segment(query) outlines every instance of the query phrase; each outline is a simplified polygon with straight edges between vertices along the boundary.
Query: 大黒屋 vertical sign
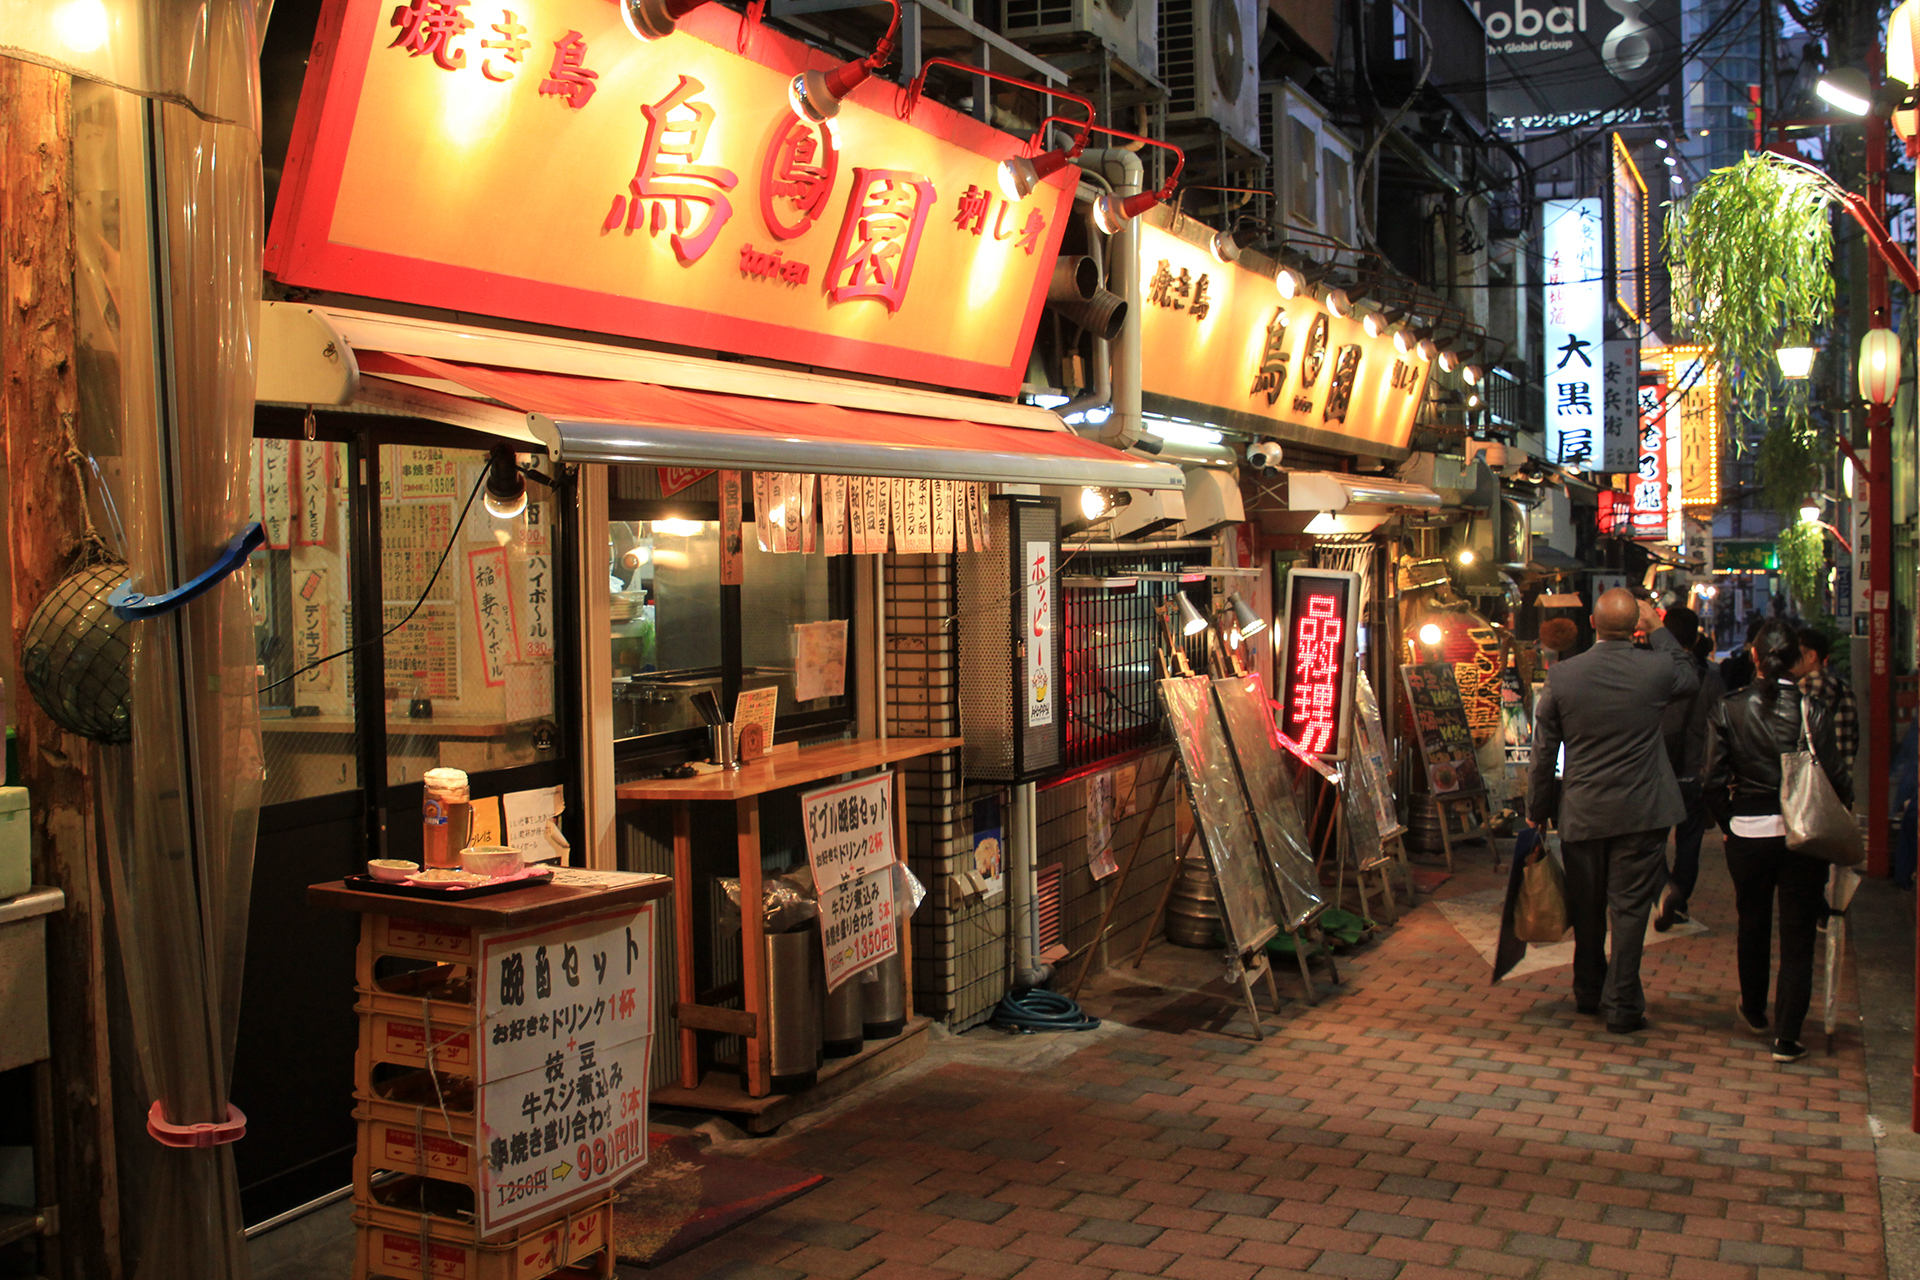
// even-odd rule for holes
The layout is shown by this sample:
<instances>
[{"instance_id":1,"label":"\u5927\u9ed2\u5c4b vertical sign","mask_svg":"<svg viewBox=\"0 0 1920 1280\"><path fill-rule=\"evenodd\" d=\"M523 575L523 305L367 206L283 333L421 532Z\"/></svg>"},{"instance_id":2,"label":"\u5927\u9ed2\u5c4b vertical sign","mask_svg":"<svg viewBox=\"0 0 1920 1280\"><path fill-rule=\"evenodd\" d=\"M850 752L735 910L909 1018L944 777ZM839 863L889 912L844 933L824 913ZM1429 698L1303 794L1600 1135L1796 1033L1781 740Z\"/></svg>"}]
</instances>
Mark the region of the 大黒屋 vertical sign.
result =
<instances>
[{"instance_id":1,"label":"\u5927\u9ed2\u5c4b vertical sign","mask_svg":"<svg viewBox=\"0 0 1920 1280\"><path fill-rule=\"evenodd\" d=\"M893 774L885 773L873 777L804 793L800 797L807 852L818 893L823 954L828 990L835 990L850 977L896 953L898 946L894 898Z\"/></svg>"},{"instance_id":2,"label":"\u5927\u9ed2\u5c4b vertical sign","mask_svg":"<svg viewBox=\"0 0 1920 1280\"><path fill-rule=\"evenodd\" d=\"M1593 468L1600 462L1604 401L1604 355L1603 328L1605 299L1601 201L1596 198L1545 200L1543 207L1543 257L1544 261L1547 451L1550 462Z\"/></svg>"},{"instance_id":3,"label":"\u5927\u9ed2\u5c4b vertical sign","mask_svg":"<svg viewBox=\"0 0 1920 1280\"><path fill-rule=\"evenodd\" d=\"M1025 545L1026 588L1024 594L1026 606L1023 637L1026 645L1026 710L1024 723L1029 729L1053 724L1052 686L1053 682L1053 646L1050 621L1050 595L1054 591L1052 545L1049 541L1029 541Z\"/></svg>"},{"instance_id":4,"label":"\u5927\u9ed2\u5c4b vertical sign","mask_svg":"<svg viewBox=\"0 0 1920 1280\"><path fill-rule=\"evenodd\" d=\"M591 1194L609 1189L645 1162L647 1101L652 1015L653 914L650 906L480 937L481 1068L477 1091L477 1136L481 1166L476 1208L483 1236L551 1210L579 1205Z\"/></svg>"}]
</instances>

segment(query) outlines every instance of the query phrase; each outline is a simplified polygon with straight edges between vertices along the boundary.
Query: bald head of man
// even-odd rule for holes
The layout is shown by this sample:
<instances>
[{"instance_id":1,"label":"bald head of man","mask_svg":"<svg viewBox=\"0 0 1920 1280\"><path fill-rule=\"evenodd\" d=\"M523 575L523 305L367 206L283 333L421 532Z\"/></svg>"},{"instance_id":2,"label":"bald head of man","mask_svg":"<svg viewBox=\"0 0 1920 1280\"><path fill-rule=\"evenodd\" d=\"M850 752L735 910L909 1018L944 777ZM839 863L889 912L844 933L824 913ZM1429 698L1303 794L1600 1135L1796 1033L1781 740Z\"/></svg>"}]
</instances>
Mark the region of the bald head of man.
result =
<instances>
[{"instance_id":1,"label":"bald head of man","mask_svg":"<svg viewBox=\"0 0 1920 1280\"><path fill-rule=\"evenodd\" d=\"M1613 588L1603 593L1597 601L1591 619L1596 636L1601 640L1630 641L1642 621L1642 602L1625 588Z\"/></svg>"}]
</instances>

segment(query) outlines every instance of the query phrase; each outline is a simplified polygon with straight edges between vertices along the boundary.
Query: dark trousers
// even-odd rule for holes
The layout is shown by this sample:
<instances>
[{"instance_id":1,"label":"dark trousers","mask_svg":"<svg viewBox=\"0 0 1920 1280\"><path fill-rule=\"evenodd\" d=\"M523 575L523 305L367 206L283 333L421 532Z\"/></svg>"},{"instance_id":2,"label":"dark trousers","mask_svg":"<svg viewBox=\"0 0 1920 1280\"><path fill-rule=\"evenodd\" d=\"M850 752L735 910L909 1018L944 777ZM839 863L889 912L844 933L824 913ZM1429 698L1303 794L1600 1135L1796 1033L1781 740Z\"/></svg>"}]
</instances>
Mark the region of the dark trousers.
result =
<instances>
[{"instance_id":1,"label":"dark trousers","mask_svg":"<svg viewBox=\"0 0 1920 1280\"><path fill-rule=\"evenodd\" d=\"M1682 782L1681 789L1687 808L1686 817L1673 829L1674 845L1672 868L1669 878L1678 900L1679 907L1684 910L1697 884L1700 852L1705 834L1713 821L1705 800L1703 788L1698 783Z\"/></svg>"},{"instance_id":2,"label":"dark trousers","mask_svg":"<svg viewBox=\"0 0 1920 1280\"><path fill-rule=\"evenodd\" d=\"M1667 827L1592 840L1562 841L1569 910L1575 934L1574 987L1576 1002L1582 1006L1598 1005L1609 1023L1624 1023L1644 1015L1646 1003L1638 971L1652 904L1666 880L1665 850ZM1609 922L1612 929L1612 955L1608 956L1606 938Z\"/></svg>"},{"instance_id":3,"label":"dark trousers","mask_svg":"<svg viewBox=\"0 0 1920 1280\"><path fill-rule=\"evenodd\" d=\"M1750 838L1729 834L1726 840L1727 863L1735 886L1738 917L1737 956L1742 1005L1748 1013L1759 1015L1766 1011L1772 944L1774 898L1778 895L1780 958L1774 1006L1775 1036L1782 1042L1798 1042L1810 1002L1817 924L1824 915L1829 863L1788 850L1783 837Z\"/></svg>"}]
</instances>

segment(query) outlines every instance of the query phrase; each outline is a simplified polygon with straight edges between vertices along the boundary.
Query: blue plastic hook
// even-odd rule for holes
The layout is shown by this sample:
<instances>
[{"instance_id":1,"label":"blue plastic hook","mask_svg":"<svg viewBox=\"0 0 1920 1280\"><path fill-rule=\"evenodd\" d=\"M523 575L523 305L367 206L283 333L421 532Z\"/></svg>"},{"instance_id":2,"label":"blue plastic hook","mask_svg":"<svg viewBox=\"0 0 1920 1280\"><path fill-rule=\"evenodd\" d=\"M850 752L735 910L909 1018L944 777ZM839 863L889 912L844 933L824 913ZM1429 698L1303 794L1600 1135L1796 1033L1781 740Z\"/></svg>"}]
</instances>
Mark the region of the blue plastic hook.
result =
<instances>
[{"instance_id":1,"label":"blue plastic hook","mask_svg":"<svg viewBox=\"0 0 1920 1280\"><path fill-rule=\"evenodd\" d=\"M109 595L109 605L114 614L124 620L150 619L174 611L201 595L246 563L252 552L265 543L265 532L261 522L252 522L225 547L205 571L172 591L160 595L148 596L134 590L131 579L121 584Z\"/></svg>"}]
</instances>

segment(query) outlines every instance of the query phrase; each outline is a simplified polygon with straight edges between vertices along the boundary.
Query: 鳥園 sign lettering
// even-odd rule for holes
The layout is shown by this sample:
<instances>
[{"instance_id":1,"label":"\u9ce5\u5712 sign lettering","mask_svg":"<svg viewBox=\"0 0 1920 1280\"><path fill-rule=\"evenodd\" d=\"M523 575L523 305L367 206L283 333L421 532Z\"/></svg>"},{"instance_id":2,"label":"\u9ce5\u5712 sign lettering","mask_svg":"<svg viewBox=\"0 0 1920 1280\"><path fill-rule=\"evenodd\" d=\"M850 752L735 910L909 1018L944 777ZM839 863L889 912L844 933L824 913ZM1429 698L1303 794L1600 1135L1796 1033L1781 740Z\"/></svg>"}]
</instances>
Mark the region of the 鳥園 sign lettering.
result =
<instances>
[{"instance_id":1,"label":"\u9ce5\u5712 sign lettering","mask_svg":"<svg viewBox=\"0 0 1920 1280\"><path fill-rule=\"evenodd\" d=\"M680 18L677 33L652 43L635 40L607 0L336 0L318 36L266 251L268 271L294 285L892 377L909 360L920 380L1005 395L1019 387L1073 193L1071 166L1018 202L997 194L996 166L1025 143L933 102L920 102L907 122L895 115L896 86L879 77L855 89L830 127L796 118L786 100L789 79L830 59L767 27L754 27L742 56L739 14L711 5Z\"/></svg>"}]
</instances>

